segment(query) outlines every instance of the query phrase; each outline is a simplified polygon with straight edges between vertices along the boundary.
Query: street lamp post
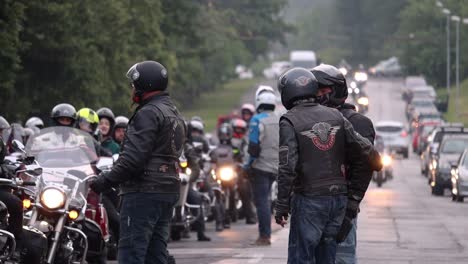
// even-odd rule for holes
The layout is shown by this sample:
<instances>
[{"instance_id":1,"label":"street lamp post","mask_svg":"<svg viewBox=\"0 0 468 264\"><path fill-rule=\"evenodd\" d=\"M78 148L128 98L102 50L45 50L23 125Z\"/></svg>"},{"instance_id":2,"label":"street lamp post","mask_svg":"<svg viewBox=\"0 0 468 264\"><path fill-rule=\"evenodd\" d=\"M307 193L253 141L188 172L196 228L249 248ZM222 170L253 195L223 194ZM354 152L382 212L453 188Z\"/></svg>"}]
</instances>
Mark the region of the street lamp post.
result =
<instances>
[{"instance_id":1,"label":"street lamp post","mask_svg":"<svg viewBox=\"0 0 468 264\"><path fill-rule=\"evenodd\" d=\"M461 18L458 16L452 16L450 19L456 23L456 111L457 117L459 117L460 99L460 92L459 73L459 41L460 43L459 35L459 31Z\"/></svg>"},{"instance_id":2,"label":"street lamp post","mask_svg":"<svg viewBox=\"0 0 468 264\"><path fill-rule=\"evenodd\" d=\"M448 94L449 98L450 96L450 89L451 91L450 84L451 86L450 79L450 15L451 11L446 8L445 8L441 11L446 15L447 19L446 27L447 39L447 56L446 60L447 62L446 75L447 73L446 80L446 87Z\"/></svg>"}]
</instances>

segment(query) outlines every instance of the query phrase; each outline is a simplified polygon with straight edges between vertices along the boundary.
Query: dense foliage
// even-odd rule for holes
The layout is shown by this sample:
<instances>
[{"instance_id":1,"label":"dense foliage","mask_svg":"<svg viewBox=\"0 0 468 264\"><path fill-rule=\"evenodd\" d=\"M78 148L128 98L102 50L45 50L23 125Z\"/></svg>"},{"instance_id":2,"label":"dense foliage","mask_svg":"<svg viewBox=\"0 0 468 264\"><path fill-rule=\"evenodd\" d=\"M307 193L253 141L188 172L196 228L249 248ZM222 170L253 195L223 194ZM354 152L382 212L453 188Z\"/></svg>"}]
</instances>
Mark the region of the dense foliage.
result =
<instances>
[{"instance_id":1,"label":"dense foliage","mask_svg":"<svg viewBox=\"0 0 468 264\"><path fill-rule=\"evenodd\" d=\"M135 62L147 59L159 60L168 67L170 76L170 90L180 105L187 106L204 91L212 90L233 76L235 65L252 63L257 57L266 53L270 43L284 41L284 35L290 28L279 16L287 0L198 0L194 1L176 0L82 0L78 1L22 0L2 0L0 6L0 114L12 119L24 118L32 114L47 114L52 106L60 102L69 102L78 107L89 107L110 106L118 113L127 113L130 107L129 96L130 90L125 75L127 69Z\"/></svg>"}]
</instances>

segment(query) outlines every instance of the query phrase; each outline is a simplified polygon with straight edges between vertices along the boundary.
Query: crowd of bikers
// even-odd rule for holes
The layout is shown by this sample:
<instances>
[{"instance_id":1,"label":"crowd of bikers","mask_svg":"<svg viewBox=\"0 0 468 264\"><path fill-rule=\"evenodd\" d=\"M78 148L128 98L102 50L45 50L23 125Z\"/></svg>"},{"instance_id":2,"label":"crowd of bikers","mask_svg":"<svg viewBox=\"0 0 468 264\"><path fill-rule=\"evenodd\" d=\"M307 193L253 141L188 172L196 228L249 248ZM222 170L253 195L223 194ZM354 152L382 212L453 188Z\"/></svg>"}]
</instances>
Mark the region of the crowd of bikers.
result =
<instances>
[{"instance_id":1,"label":"crowd of bikers","mask_svg":"<svg viewBox=\"0 0 468 264\"><path fill-rule=\"evenodd\" d=\"M283 115L278 114L276 90L269 86L260 85L256 91L255 104L243 104L239 115L234 115L221 119L217 127L217 145L212 144L206 134L204 121L199 117L183 119L167 93L168 73L162 64L152 61L143 61L132 66L127 73L132 89L132 99L138 106L130 120L123 116L115 116L111 109L104 107L95 111L89 108L75 109L72 105L63 103L54 107L51 112L51 125L74 127L91 134L95 140L97 153L102 156L120 154L111 171L102 174L90 184L93 190L104 195L104 204L109 212L110 231L119 238L119 263L166 263L169 257L166 247L173 207L178 199L179 191L178 167L180 155L185 155L192 170L190 184L194 184L204 169L203 159L208 155L211 162L230 162L239 164L237 185L242 207L240 214L247 224L258 224L258 239L253 243L257 246L271 245L271 188L274 181L278 182L278 197L274 207L276 223L284 226L290 216L290 229L288 263L356 263L356 218L373 171L379 169L380 163L378 155L372 145L375 135L372 124L369 119L356 112L353 106L345 103L348 93L346 80L339 70L332 66L323 64L313 69L293 68L279 77L278 88L283 106L289 111ZM28 118L23 128L18 122L10 124L0 116L0 131L8 151L13 151L11 144L14 139L25 141L44 127L44 121L37 117ZM218 208L225 213L215 214L216 232L229 228L233 218L226 208ZM200 216L193 225L199 241L211 241L205 233L205 218ZM187 199L189 204L201 204L203 196L191 187ZM138 205L146 204L146 210L140 210ZM120 200L114 189L119 188Z\"/></svg>"}]
</instances>

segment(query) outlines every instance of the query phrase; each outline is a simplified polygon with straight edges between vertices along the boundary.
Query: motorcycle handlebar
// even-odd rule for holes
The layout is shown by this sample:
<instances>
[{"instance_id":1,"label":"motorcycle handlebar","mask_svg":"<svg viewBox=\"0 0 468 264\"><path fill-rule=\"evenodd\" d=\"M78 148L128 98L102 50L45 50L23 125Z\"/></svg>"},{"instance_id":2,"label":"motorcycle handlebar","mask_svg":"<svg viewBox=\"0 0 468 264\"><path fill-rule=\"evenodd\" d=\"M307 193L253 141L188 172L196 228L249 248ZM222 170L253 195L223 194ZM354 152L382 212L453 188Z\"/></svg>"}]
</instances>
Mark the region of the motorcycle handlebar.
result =
<instances>
[{"instance_id":1,"label":"motorcycle handlebar","mask_svg":"<svg viewBox=\"0 0 468 264\"><path fill-rule=\"evenodd\" d=\"M34 182L25 181L21 184L24 186L36 186L36 183Z\"/></svg>"}]
</instances>

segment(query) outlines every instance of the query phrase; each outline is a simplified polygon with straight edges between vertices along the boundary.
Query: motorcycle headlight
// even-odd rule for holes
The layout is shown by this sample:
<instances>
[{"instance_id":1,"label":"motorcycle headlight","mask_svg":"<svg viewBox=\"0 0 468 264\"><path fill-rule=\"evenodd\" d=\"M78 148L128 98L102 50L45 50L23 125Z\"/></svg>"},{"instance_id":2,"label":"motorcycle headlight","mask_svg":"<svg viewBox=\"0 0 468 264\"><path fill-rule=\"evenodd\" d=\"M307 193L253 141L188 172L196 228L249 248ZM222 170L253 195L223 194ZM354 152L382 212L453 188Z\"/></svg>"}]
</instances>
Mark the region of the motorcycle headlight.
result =
<instances>
[{"instance_id":1,"label":"motorcycle headlight","mask_svg":"<svg viewBox=\"0 0 468 264\"><path fill-rule=\"evenodd\" d=\"M433 169L437 169L437 164L438 166L437 160L433 160L432 163L432 167Z\"/></svg>"},{"instance_id":2,"label":"motorcycle headlight","mask_svg":"<svg viewBox=\"0 0 468 264\"><path fill-rule=\"evenodd\" d=\"M387 166L391 165L392 161L392 157L388 155L383 155L382 160L382 162L383 166L387 167Z\"/></svg>"},{"instance_id":3,"label":"motorcycle headlight","mask_svg":"<svg viewBox=\"0 0 468 264\"><path fill-rule=\"evenodd\" d=\"M192 173L192 170L189 168L188 167L185 171L185 172L189 177Z\"/></svg>"},{"instance_id":4,"label":"motorcycle headlight","mask_svg":"<svg viewBox=\"0 0 468 264\"><path fill-rule=\"evenodd\" d=\"M188 166L188 162L186 161L182 161L181 160L180 165L182 168L186 168Z\"/></svg>"},{"instance_id":5,"label":"motorcycle headlight","mask_svg":"<svg viewBox=\"0 0 468 264\"><path fill-rule=\"evenodd\" d=\"M357 86L356 82L352 81L350 84L350 87L353 89L357 88Z\"/></svg>"},{"instance_id":6,"label":"motorcycle headlight","mask_svg":"<svg viewBox=\"0 0 468 264\"><path fill-rule=\"evenodd\" d=\"M367 97L362 97L358 99L358 104L367 106L369 103L369 101Z\"/></svg>"},{"instance_id":7,"label":"motorcycle headlight","mask_svg":"<svg viewBox=\"0 0 468 264\"><path fill-rule=\"evenodd\" d=\"M224 167L220 169L219 172L220 179L223 181L231 181L234 177L234 170L232 168L228 167Z\"/></svg>"},{"instance_id":8,"label":"motorcycle headlight","mask_svg":"<svg viewBox=\"0 0 468 264\"><path fill-rule=\"evenodd\" d=\"M346 68L342 67L338 69L340 70L340 72L344 75L342 76L346 76L348 72Z\"/></svg>"},{"instance_id":9,"label":"motorcycle headlight","mask_svg":"<svg viewBox=\"0 0 468 264\"><path fill-rule=\"evenodd\" d=\"M40 197L40 201L43 206L51 210L53 210L61 208L65 203L66 198L65 193L61 190L57 188L53 187L49 188L47 188L41 193Z\"/></svg>"},{"instance_id":10,"label":"motorcycle headlight","mask_svg":"<svg viewBox=\"0 0 468 264\"><path fill-rule=\"evenodd\" d=\"M354 91L355 94L359 94L360 93L360 89L359 88L355 88Z\"/></svg>"}]
</instances>

